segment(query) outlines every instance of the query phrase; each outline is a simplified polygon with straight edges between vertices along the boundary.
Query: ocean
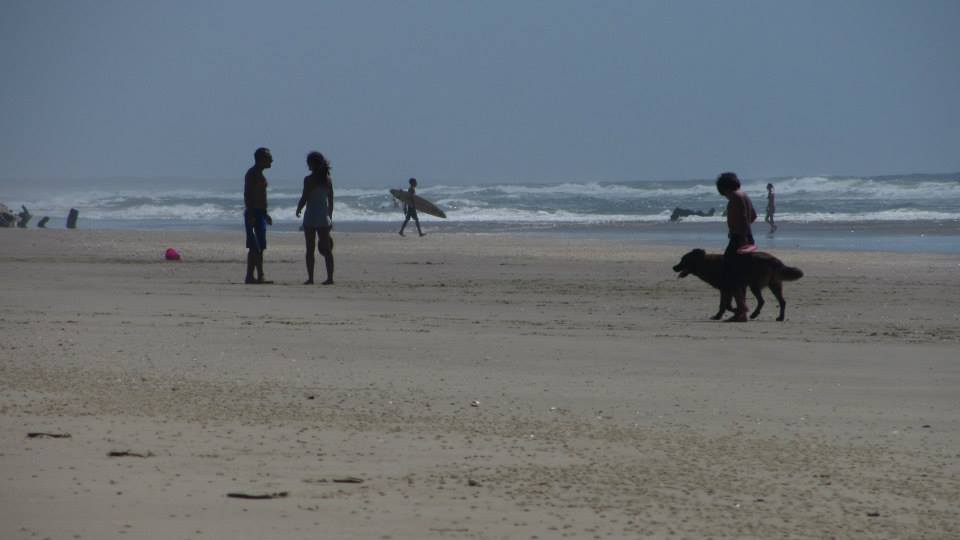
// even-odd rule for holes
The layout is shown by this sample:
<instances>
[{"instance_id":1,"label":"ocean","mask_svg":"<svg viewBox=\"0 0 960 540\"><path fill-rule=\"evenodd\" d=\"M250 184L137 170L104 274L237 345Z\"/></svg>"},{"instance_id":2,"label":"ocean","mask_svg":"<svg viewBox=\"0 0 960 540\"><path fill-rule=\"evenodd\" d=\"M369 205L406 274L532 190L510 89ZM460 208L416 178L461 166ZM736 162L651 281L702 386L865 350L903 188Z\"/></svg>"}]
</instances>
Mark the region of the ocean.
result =
<instances>
[{"instance_id":1,"label":"ocean","mask_svg":"<svg viewBox=\"0 0 960 540\"><path fill-rule=\"evenodd\" d=\"M447 211L447 220L420 215L427 232L558 234L586 237L623 238L719 249L725 245L724 200L715 190L713 179L671 181L583 182L456 185L423 181L417 192ZM960 253L960 173L865 177L816 176L748 179L743 186L761 215L753 229L760 248L785 248ZM76 182L15 182L7 180L0 183L0 201L14 210L25 204L34 216L31 227L43 216L51 216L49 227L62 227L69 208L79 209L78 228L113 229L241 230L242 179L207 181L113 179ZM387 190L405 185L360 188L335 182L335 231L396 232L403 218L402 209ZM301 182L271 179L268 194L275 231L296 231L300 222L294 214ZM767 182L775 184L778 230L771 236L763 220ZM715 213L708 217L690 216L671 222L671 214L676 207Z\"/></svg>"}]
</instances>

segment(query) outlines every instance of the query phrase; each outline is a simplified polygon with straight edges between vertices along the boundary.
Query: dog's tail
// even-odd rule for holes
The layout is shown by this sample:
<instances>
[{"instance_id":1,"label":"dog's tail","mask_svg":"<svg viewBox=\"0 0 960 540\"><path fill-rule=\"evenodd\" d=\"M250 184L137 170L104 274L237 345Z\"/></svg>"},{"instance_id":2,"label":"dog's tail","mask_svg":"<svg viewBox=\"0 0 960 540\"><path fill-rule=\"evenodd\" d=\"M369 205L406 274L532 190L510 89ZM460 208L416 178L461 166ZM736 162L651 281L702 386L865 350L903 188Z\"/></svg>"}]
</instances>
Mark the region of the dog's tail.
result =
<instances>
[{"instance_id":1,"label":"dog's tail","mask_svg":"<svg viewBox=\"0 0 960 540\"><path fill-rule=\"evenodd\" d=\"M779 269L779 273L783 281L792 281L800 279L804 274L800 269L795 267L791 267L784 265Z\"/></svg>"}]
</instances>

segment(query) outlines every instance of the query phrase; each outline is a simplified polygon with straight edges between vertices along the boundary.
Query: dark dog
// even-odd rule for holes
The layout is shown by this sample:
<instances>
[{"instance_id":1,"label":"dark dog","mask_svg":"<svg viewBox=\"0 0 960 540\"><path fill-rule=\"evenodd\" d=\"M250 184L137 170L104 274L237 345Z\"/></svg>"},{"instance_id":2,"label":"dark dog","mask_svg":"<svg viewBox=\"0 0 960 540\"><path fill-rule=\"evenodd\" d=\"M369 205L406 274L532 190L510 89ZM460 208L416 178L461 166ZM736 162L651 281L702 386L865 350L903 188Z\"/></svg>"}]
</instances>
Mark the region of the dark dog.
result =
<instances>
[{"instance_id":1,"label":"dark dog","mask_svg":"<svg viewBox=\"0 0 960 540\"><path fill-rule=\"evenodd\" d=\"M774 256L760 251L741 256L746 258L743 264L744 277L757 302L757 306L750 316L751 320L758 316L765 302L761 293L763 287L769 287L779 303L780 312L777 321L784 321L785 303L782 292L782 282L800 279L804 275L800 269L787 266ZM720 310L711 318L715 320L720 319L725 311L733 311L731 305L732 291L724 288L723 275L723 256L719 254L707 254L703 249L694 249L683 256L678 264L673 267L674 271L679 273L678 278L682 278L692 274L721 291Z\"/></svg>"}]
</instances>

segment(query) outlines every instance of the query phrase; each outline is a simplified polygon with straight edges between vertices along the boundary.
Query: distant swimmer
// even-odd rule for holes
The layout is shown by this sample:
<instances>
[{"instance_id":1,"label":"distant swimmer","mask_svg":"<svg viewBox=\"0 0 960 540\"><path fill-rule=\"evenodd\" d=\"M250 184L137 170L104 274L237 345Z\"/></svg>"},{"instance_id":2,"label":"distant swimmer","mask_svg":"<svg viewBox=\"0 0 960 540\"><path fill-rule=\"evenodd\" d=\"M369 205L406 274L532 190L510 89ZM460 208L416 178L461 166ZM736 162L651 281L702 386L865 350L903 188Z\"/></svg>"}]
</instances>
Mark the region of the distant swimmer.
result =
<instances>
[{"instance_id":1,"label":"distant swimmer","mask_svg":"<svg viewBox=\"0 0 960 540\"><path fill-rule=\"evenodd\" d=\"M263 268L263 253L267 247L266 236L266 225L272 225L272 219L267 212L267 188L268 184L263 171L271 167L273 160L271 152L268 148L261 147L254 152L255 164L246 172L244 182L244 223L246 234L246 245L248 249L245 283L252 284L272 283L265 279Z\"/></svg>"},{"instance_id":2,"label":"distant swimmer","mask_svg":"<svg viewBox=\"0 0 960 540\"><path fill-rule=\"evenodd\" d=\"M417 181L416 178L409 178L409 187L407 191L409 195L409 202L405 204L405 219L398 234L404 237L404 230L410 220L413 219L416 225L420 237L425 236L421 229L414 198L417 185Z\"/></svg>"},{"instance_id":3,"label":"distant swimmer","mask_svg":"<svg viewBox=\"0 0 960 540\"><path fill-rule=\"evenodd\" d=\"M770 226L769 234L773 234L778 228L774 221L774 216L776 208L775 202L774 185L771 183L767 183L767 202L765 220Z\"/></svg>"},{"instance_id":4,"label":"distant swimmer","mask_svg":"<svg viewBox=\"0 0 960 540\"><path fill-rule=\"evenodd\" d=\"M309 152L306 161L311 174L304 178L302 194L296 209L296 216L300 217L301 211L306 207L303 219L302 229L305 237L306 253L306 263L308 278L303 284L314 284L314 251L318 250L324 258L327 278L322 285L333 285L334 261L332 249L333 245L331 235L334 198L330 164L321 152Z\"/></svg>"}]
</instances>

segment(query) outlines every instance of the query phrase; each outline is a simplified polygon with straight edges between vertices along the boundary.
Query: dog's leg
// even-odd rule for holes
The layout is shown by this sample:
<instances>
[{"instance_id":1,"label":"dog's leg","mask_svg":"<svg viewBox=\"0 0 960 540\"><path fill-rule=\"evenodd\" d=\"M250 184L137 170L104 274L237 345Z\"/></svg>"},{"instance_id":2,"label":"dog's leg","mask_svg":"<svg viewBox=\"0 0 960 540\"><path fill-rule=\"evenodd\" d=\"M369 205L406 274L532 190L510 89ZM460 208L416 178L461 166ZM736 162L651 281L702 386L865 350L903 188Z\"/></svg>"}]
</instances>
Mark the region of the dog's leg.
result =
<instances>
[{"instance_id":1,"label":"dog's leg","mask_svg":"<svg viewBox=\"0 0 960 540\"><path fill-rule=\"evenodd\" d=\"M721 291L720 305L717 313L710 318L713 320L720 320L722 317L725 311L729 310L733 311L730 307L731 298L731 294L729 290L723 289Z\"/></svg>"},{"instance_id":2,"label":"dog's leg","mask_svg":"<svg viewBox=\"0 0 960 540\"><path fill-rule=\"evenodd\" d=\"M782 283L778 282L771 282L769 286L772 292L778 301L779 305L779 315L776 321L785 321L785 309L786 303L782 293Z\"/></svg>"},{"instance_id":3,"label":"dog's leg","mask_svg":"<svg viewBox=\"0 0 960 540\"><path fill-rule=\"evenodd\" d=\"M757 306L750 316L751 319L755 319L760 313L763 306L765 302L762 295L762 291L761 287L755 284L751 284L750 289L752 293L755 297L757 302Z\"/></svg>"}]
</instances>

